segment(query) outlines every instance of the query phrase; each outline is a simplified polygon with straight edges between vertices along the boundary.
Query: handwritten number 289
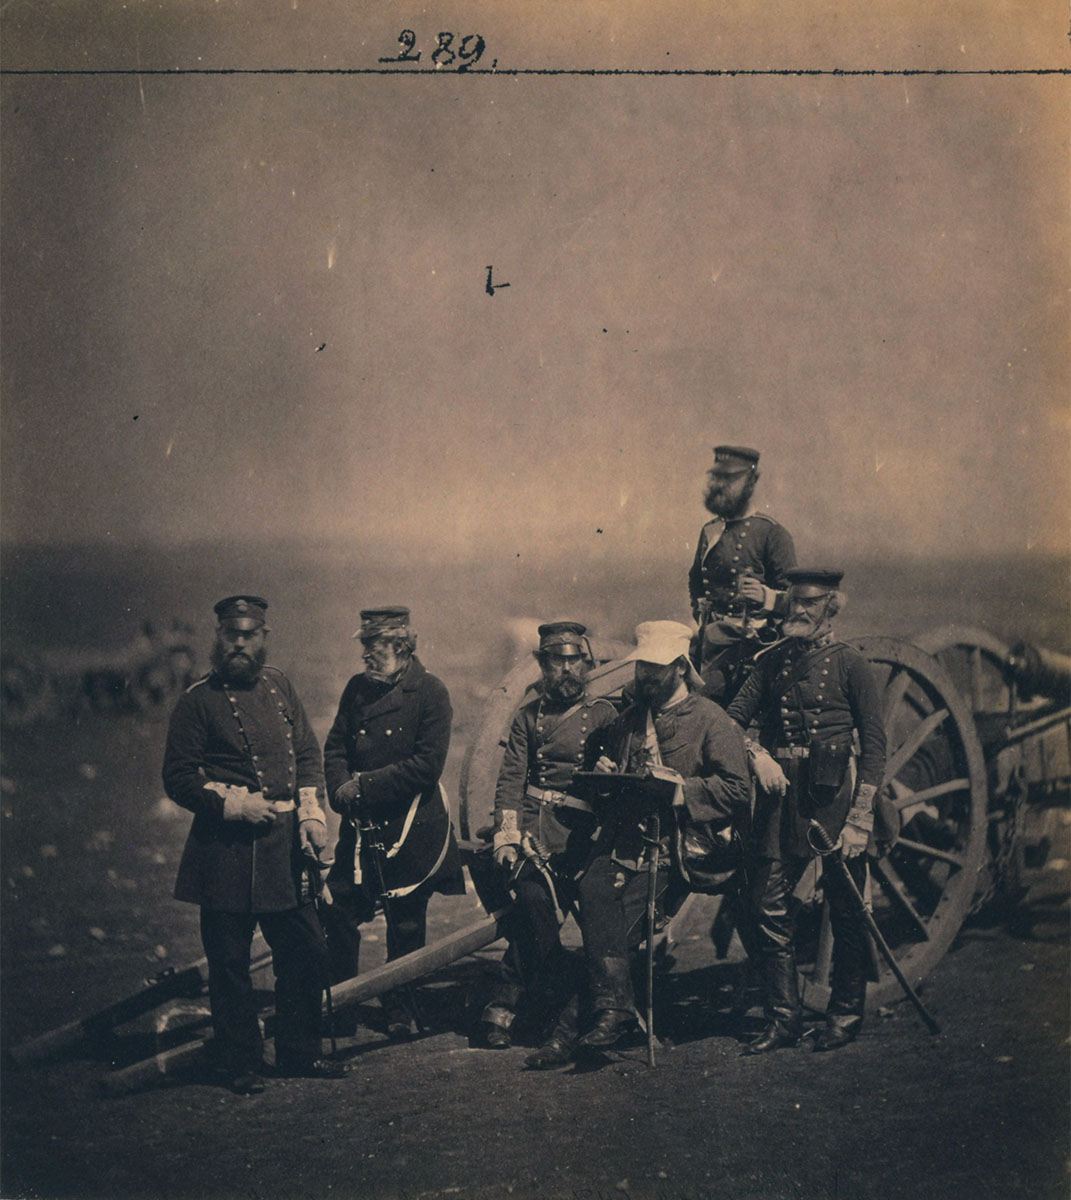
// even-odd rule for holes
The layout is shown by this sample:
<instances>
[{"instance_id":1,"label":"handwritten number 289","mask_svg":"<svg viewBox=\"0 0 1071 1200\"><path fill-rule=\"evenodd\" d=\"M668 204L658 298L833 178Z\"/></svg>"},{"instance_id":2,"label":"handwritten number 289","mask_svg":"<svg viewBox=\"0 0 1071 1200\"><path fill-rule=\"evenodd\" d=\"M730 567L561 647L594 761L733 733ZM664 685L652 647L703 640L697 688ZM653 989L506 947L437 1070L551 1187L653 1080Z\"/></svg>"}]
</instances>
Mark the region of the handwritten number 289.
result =
<instances>
[{"instance_id":1,"label":"handwritten number 289","mask_svg":"<svg viewBox=\"0 0 1071 1200\"><path fill-rule=\"evenodd\" d=\"M431 54L431 59L437 68L442 68L457 63L456 69L459 73L466 71L478 61L485 49L485 41L481 35L471 34L462 38L455 52L454 46L456 35L449 31L441 31L437 37L436 47ZM401 53L393 57L381 57L378 61L382 63L395 62L416 62L420 60L422 51L415 51L416 35L414 31L405 28L399 35L397 40L402 47Z\"/></svg>"}]
</instances>

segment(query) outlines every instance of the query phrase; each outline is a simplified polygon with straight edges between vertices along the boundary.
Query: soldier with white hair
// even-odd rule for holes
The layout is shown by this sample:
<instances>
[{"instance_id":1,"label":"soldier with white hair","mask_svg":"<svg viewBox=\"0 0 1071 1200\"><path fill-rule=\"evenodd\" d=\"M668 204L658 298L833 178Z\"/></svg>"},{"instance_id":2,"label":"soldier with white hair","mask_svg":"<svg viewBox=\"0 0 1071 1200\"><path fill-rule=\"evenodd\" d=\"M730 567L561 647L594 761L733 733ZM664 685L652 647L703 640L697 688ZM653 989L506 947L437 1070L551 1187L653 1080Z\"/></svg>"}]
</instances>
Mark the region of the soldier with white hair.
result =
<instances>
[{"instance_id":1,"label":"soldier with white hair","mask_svg":"<svg viewBox=\"0 0 1071 1200\"><path fill-rule=\"evenodd\" d=\"M767 1027L746 1049L755 1055L796 1043L803 1031L795 962L792 893L822 842L840 840L848 871L861 891L865 882L867 845L873 828L875 795L884 775L886 741L880 697L870 666L859 650L835 638L832 623L843 603L841 570L795 568L787 572L790 587L783 639L758 656L751 674L727 712L744 730L757 718L760 737L748 746L758 786L750 851L747 944L762 970ZM856 1038L863 1019L867 974L866 933L841 871L829 870L822 875L834 939L832 983L825 1027L817 1037L816 1050L838 1049ZM853 732L859 739L859 755L853 753ZM822 827L817 840L811 825L816 822Z\"/></svg>"}]
</instances>

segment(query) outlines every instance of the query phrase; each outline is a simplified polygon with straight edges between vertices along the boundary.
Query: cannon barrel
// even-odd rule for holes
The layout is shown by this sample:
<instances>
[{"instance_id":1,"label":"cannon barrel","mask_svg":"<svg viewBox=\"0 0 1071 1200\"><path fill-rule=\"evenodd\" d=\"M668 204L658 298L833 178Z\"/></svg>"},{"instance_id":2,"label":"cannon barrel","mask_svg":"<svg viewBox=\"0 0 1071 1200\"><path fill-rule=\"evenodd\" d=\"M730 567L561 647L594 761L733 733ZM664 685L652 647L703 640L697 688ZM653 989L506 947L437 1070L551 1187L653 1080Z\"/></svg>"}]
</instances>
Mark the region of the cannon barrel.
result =
<instances>
[{"instance_id":1,"label":"cannon barrel","mask_svg":"<svg viewBox=\"0 0 1071 1200\"><path fill-rule=\"evenodd\" d=\"M1064 705L1071 704L1071 657L1063 654L1034 646L1026 642L1019 642L1009 651L1006 661L1008 677L1016 683L1024 697L1039 695Z\"/></svg>"}]
</instances>

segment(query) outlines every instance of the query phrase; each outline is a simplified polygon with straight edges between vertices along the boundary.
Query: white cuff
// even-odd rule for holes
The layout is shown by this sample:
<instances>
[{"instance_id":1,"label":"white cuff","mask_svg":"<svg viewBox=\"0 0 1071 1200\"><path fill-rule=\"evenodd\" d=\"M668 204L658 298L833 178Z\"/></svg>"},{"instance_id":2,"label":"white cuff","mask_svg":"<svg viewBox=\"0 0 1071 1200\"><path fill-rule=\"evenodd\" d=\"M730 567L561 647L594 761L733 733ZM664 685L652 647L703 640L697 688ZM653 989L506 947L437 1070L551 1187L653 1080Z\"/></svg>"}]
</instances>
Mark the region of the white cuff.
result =
<instances>
[{"instance_id":1,"label":"white cuff","mask_svg":"<svg viewBox=\"0 0 1071 1200\"><path fill-rule=\"evenodd\" d=\"M299 822L310 820L318 821L326 826L325 815L319 801L318 789L314 786L299 787L299 795L298 816Z\"/></svg>"}]
</instances>

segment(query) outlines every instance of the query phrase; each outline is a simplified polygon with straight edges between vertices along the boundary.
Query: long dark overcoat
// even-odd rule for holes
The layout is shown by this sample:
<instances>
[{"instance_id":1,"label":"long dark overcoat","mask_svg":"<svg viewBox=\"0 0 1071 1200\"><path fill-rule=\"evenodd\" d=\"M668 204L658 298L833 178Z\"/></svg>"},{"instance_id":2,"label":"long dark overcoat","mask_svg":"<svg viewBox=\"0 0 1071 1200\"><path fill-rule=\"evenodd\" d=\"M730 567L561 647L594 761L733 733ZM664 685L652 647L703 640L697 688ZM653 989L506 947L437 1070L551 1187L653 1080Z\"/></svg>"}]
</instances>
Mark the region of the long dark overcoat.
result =
<instances>
[{"instance_id":1,"label":"long dark overcoat","mask_svg":"<svg viewBox=\"0 0 1071 1200\"><path fill-rule=\"evenodd\" d=\"M376 832L362 834L360 860L363 889L371 895L380 892L372 841L378 841L389 851L402 841L393 855L379 854L387 891L410 888L415 884L446 894L461 894L465 890L458 849L439 784L450 741L452 710L447 688L414 655L400 680L389 689L362 674L351 677L342 694L335 719L325 742L324 755L327 790L332 807L342 811L333 799L338 788L356 773L361 783L360 824L379 826ZM352 820L342 819L334 864L328 879L331 889L342 892L353 886L356 831ZM414 801L419 796L409 831L402 835Z\"/></svg>"}]
</instances>

